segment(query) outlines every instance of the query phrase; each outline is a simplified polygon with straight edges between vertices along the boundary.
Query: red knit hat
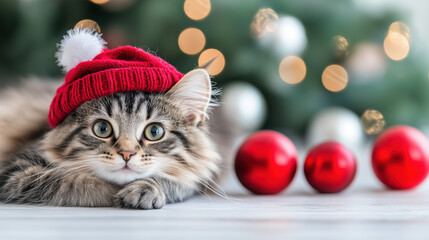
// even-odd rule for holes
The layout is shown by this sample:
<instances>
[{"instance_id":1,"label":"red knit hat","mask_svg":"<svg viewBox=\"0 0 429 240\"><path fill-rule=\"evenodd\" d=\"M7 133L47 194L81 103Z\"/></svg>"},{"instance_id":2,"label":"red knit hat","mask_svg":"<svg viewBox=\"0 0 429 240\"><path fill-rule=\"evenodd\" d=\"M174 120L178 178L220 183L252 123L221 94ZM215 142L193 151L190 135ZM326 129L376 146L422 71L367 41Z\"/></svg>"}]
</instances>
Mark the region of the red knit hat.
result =
<instances>
[{"instance_id":1,"label":"red knit hat","mask_svg":"<svg viewBox=\"0 0 429 240\"><path fill-rule=\"evenodd\" d=\"M121 47L112 50L104 49L105 42L101 38L100 34L86 29L75 29L69 31L61 43L57 56L59 64L67 73L65 79L65 83L59 87L51 104L48 119L50 126L54 128L65 119L67 115L71 113L83 103L87 101L120 92L134 91L157 92L163 92L168 90L183 77L183 74L177 71L174 67L158 57L146 52L141 49L129 46Z\"/></svg>"}]
</instances>

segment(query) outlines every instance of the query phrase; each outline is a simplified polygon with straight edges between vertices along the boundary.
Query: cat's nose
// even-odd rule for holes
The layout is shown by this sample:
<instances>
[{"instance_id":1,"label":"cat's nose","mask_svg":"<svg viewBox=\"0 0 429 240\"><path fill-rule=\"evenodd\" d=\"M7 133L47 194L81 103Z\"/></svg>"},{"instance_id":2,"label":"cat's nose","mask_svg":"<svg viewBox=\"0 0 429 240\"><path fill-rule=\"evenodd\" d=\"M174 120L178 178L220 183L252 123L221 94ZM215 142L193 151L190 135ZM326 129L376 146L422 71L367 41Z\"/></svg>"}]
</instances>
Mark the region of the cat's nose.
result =
<instances>
[{"instance_id":1,"label":"cat's nose","mask_svg":"<svg viewBox=\"0 0 429 240\"><path fill-rule=\"evenodd\" d=\"M133 157L136 153L136 151L130 150L121 150L117 152L119 153L118 154L122 155L122 157L126 163L127 162L131 159L132 155Z\"/></svg>"}]
</instances>

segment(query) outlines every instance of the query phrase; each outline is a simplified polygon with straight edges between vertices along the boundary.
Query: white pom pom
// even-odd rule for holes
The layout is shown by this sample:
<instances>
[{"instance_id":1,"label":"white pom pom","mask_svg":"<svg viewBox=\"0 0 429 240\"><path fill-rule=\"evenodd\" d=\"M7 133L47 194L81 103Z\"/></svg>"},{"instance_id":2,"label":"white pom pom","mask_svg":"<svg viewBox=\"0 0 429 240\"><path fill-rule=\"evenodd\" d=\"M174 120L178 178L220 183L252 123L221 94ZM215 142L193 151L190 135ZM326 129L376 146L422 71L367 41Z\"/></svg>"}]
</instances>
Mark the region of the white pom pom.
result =
<instances>
[{"instance_id":1,"label":"white pom pom","mask_svg":"<svg viewBox=\"0 0 429 240\"><path fill-rule=\"evenodd\" d=\"M61 42L58 46L59 50L56 54L58 65L62 67L65 72L69 71L80 63L80 62L92 60L95 56L102 52L105 47L106 42L101 38L101 34L89 29L76 28L68 31Z\"/></svg>"}]
</instances>

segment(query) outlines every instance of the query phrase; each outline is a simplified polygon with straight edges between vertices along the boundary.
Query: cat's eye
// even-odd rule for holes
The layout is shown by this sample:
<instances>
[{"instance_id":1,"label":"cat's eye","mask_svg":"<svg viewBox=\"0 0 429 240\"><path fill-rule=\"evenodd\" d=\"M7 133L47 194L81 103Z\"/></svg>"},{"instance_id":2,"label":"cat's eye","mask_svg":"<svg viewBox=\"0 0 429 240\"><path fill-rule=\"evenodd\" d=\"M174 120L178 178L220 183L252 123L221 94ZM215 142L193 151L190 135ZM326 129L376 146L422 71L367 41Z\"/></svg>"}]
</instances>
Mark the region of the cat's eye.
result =
<instances>
[{"instance_id":1,"label":"cat's eye","mask_svg":"<svg viewBox=\"0 0 429 240\"><path fill-rule=\"evenodd\" d=\"M144 136L147 140L154 141L160 140L164 135L165 133L164 129L162 125L158 123L154 123L147 125L144 131Z\"/></svg>"},{"instance_id":2,"label":"cat's eye","mask_svg":"<svg viewBox=\"0 0 429 240\"><path fill-rule=\"evenodd\" d=\"M113 131L111 124L107 121L103 120L98 120L93 124L92 129L93 133L98 137L103 138L107 138L111 136Z\"/></svg>"}]
</instances>

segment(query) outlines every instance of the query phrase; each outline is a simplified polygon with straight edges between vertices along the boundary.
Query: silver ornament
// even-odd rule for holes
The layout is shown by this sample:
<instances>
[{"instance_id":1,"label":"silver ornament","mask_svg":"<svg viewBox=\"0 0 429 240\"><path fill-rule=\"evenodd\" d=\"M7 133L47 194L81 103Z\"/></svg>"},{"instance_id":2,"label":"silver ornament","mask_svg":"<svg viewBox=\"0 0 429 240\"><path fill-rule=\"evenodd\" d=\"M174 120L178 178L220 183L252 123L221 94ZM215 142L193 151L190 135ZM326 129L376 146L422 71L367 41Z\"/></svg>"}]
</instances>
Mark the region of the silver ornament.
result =
<instances>
[{"instance_id":1,"label":"silver ornament","mask_svg":"<svg viewBox=\"0 0 429 240\"><path fill-rule=\"evenodd\" d=\"M232 125L231 127L238 132L246 132L255 130L261 127L265 120L266 116L266 102L261 92L251 84L243 82L237 82L231 84L224 88L221 100L221 110L223 117L228 123Z\"/></svg>"},{"instance_id":2,"label":"silver ornament","mask_svg":"<svg viewBox=\"0 0 429 240\"><path fill-rule=\"evenodd\" d=\"M280 57L284 58L282 57L289 55L299 55L303 52L307 45L307 41L306 32L304 27L300 20L292 16L284 15L279 17L278 22L276 30L258 39L261 46L271 50Z\"/></svg>"},{"instance_id":3,"label":"silver ornament","mask_svg":"<svg viewBox=\"0 0 429 240\"><path fill-rule=\"evenodd\" d=\"M323 110L317 114L312 120L309 126L307 134L307 143L309 148L325 141L335 141L340 143L347 147L352 151L356 153L361 147L365 136L360 122L360 118L353 112L347 109L340 107L332 107Z\"/></svg>"}]
</instances>

